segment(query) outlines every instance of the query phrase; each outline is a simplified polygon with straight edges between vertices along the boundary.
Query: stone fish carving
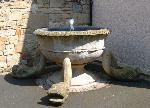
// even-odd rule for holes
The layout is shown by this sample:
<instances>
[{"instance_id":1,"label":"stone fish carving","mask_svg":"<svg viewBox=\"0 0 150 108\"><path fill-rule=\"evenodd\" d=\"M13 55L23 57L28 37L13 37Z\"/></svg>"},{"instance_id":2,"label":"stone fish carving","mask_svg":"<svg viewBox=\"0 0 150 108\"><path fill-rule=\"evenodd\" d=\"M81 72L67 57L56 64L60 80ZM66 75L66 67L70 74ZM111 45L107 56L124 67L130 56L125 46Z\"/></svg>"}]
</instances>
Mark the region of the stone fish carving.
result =
<instances>
[{"instance_id":1,"label":"stone fish carving","mask_svg":"<svg viewBox=\"0 0 150 108\"><path fill-rule=\"evenodd\" d=\"M69 90L71 85L72 74L71 63L69 58L65 58L64 61L63 65L64 73L64 82L56 83L58 84L53 84L51 88L48 90L48 94L50 98L49 101L55 103L60 104L64 103L64 102L67 98L69 94Z\"/></svg>"},{"instance_id":2,"label":"stone fish carving","mask_svg":"<svg viewBox=\"0 0 150 108\"><path fill-rule=\"evenodd\" d=\"M26 78L38 76L41 74L43 69L44 69L46 62L46 60L42 53L41 53L39 49L36 53L35 57L33 61L33 66L28 66L25 64L21 64L17 66L15 66L13 67L11 75L16 78Z\"/></svg>"},{"instance_id":3,"label":"stone fish carving","mask_svg":"<svg viewBox=\"0 0 150 108\"><path fill-rule=\"evenodd\" d=\"M102 64L105 71L109 76L115 79L125 81L132 81L145 80L149 80L150 82L150 76L143 73L143 71L141 69L129 66L129 65L118 63L117 60L113 54L109 51L105 49L102 55Z\"/></svg>"}]
</instances>

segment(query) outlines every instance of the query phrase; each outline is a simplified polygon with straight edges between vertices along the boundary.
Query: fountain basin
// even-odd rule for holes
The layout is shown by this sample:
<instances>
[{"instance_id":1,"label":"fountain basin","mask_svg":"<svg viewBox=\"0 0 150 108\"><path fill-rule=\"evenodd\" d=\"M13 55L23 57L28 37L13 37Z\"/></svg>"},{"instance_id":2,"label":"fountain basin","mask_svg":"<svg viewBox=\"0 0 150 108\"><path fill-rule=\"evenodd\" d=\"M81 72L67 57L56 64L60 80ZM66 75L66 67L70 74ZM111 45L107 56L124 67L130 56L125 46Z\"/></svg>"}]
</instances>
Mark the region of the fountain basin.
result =
<instances>
[{"instance_id":1,"label":"fountain basin","mask_svg":"<svg viewBox=\"0 0 150 108\"><path fill-rule=\"evenodd\" d=\"M86 64L95 60L101 56L105 47L104 48L104 43L105 39L110 33L111 32L107 29L103 29L98 27L88 26L84 26L82 27L74 27L74 31L70 31L70 29L69 27L57 28L44 28L35 30L34 33L38 38L40 43L40 49L42 53L47 59L57 63L58 65L62 66L63 62L63 61L65 58L69 58L71 62L72 72L73 70L72 75L71 86L77 87L78 88L80 86L84 86L92 83L96 81L99 78L97 78L91 73L85 70L84 67ZM53 82L57 83L63 80L64 79L58 76L64 76L62 75L61 75L62 71L59 72L55 72L50 78L52 81Z\"/></svg>"},{"instance_id":2,"label":"fountain basin","mask_svg":"<svg viewBox=\"0 0 150 108\"><path fill-rule=\"evenodd\" d=\"M110 33L108 29L103 29L96 27L75 27L75 31L69 31L70 29L66 27L67 28L45 28L39 29L34 32L38 38L40 42L40 49L46 58L57 63L58 64L62 64L62 62L66 57L70 58L72 64L86 64L96 59L102 54L104 47L104 41L105 39L108 35Z\"/></svg>"}]
</instances>

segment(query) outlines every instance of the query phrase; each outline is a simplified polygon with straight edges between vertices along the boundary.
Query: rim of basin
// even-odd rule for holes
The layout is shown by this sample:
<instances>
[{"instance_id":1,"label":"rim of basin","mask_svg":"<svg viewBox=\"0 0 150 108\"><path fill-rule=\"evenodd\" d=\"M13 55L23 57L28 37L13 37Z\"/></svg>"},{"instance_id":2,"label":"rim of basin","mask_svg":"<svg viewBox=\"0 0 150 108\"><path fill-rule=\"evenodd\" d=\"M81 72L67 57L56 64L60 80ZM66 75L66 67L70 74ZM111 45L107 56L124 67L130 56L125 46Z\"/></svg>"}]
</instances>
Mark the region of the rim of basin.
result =
<instances>
[{"instance_id":1,"label":"rim of basin","mask_svg":"<svg viewBox=\"0 0 150 108\"><path fill-rule=\"evenodd\" d=\"M99 35L104 36L108 36L110 34L110 30L109 29L99 28L101 27L89 26L75 26L74 29L74 31L70 31L70 27L66 27L50 28L41 28L34 31L34 34L38 36L87 36L85 35L90 36L101 36Z\"/></svg>"}]
</instances>

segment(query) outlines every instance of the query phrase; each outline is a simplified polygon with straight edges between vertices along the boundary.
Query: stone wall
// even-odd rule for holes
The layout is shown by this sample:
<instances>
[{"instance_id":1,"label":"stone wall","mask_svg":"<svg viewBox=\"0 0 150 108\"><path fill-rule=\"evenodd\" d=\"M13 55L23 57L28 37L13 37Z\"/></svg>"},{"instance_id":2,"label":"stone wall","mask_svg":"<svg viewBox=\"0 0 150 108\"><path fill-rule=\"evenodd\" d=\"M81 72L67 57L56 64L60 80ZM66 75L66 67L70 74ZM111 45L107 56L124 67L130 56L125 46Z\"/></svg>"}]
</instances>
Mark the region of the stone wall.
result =
<instances>
[{"instance_id":1,"label":"stone wall","mask_svg":"<svg viewBox=\"0 0 150 108\"><path fill-rule=\"evenodd\" d=\"M106 47L110 49L118 58L121 62L138 67L139 67L146 71L150 70L150 17L150 0L94 0L93 11L93 24L97 26L107 27L111 29L111 34L107 39L106 43Z\"/></svg>"},{"instance_id":2,"label":"stone wall","mask_svg":"<svg viewBox=\"0 0 150 108\"><path fill-rule=\"evenodd\" d=\"M0 0L0 73L3 72L11 71L12 67L17 64L21 62L25 62L25 60L21 60L26 58L25 55L31 56L35 54L34 53L38 46L38 42L37 37L33 35L33 31L38 28L47 27L52 27L69 26L68 21L71 17L75 19L75 25L87 25L90 23L89 18L89 0L35 0L34 1L30 0Z\"/></svg>"},{"instance_id":3,"label":"stone wall","mask_svg":"<svg viewBox=\"0 0 150 108\"><path fill-rule=\"evenodd\" d=\"M50 28L52 26L60 27L61 26L65 26L63 25L67 26L69 25L68 20L72 18L76 19L75 20L75 25L89 25L90 23L90 16L89 12L90 14L89 4L90 0L50 0L50 9L51 13L49 15L49 24Z\"/></svg>"}]
</instances>

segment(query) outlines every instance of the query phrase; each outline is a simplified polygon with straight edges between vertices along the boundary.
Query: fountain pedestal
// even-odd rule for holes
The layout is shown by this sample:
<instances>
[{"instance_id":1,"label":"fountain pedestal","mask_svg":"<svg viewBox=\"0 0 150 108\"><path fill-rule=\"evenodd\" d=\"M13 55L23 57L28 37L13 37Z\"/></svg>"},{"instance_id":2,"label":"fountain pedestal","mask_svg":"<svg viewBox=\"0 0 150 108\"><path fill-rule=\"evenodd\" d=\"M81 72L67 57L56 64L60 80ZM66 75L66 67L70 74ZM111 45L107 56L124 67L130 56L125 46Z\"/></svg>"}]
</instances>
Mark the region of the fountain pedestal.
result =
<instances>
[{"instance_id":1,"label":"fountain pedestal","mask_svg":"<svg viewBox=\"0 0 150 108\"><path fill-rule=\"evenodd\" d=\"M84 65L73 66L72 64L73 76L71 82L72 89L74 86L81 86L89 84L95 82L95 80L96 80L92 74L93 73L91 73L88 71L84 69Z\"/></svg>"},{"instance_id":2,"label":"fountain pedestal","mask_svg":"<svg viewBox=\"0 0 150 108\"><path fill-rule=\"evenodd\" d=\"M92 72L88 70L84 69L84 66L86 65L73 65L71 66L72 70L72 77L71 81L70 92L81 92L91 90L93 90L105 87L106 85L107 87L107 81L102 78L96 74L96 75ZM64 81L66 77L65 76L67 75L64 75L64 71L62 68L62 70L54 72L54 73L49 76L48 76L47 80L49 81L47 82L53 82L53 84L58 84L56 83L62 82Z\"/></svg>"}]
</instances>

